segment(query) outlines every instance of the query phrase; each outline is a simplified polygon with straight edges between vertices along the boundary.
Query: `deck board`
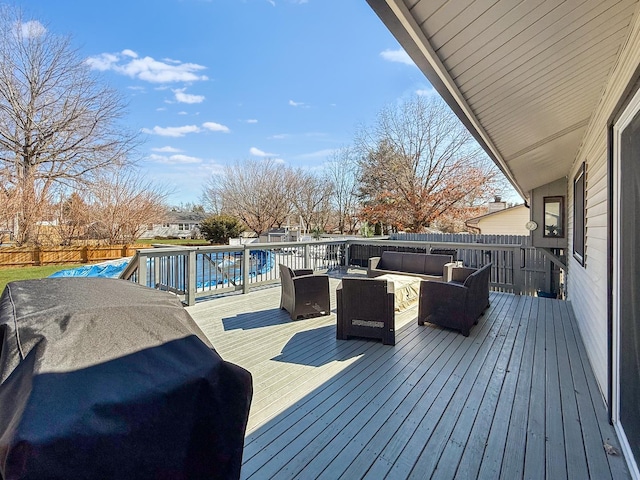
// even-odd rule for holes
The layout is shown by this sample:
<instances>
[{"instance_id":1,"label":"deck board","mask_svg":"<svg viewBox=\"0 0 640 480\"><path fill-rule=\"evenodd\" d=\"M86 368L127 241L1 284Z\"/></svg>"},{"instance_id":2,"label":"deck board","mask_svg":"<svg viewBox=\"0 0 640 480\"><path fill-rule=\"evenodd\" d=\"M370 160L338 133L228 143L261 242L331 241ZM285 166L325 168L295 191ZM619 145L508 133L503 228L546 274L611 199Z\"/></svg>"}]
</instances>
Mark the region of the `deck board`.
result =
<instances>
[{"instance_id":1,"label":"deck board","mask_svg":"<svg viewBox=\"0 0 640 480\"><path fill-rule=\"evenodd\" d=\"M244 450L242 474L243 479L284 478L372 478L594 478L630 478L623 457L607 455L602 445L606 442L620 450L587 358L568 302L491 292L491 305L468 337L433 325L417 326L416 306L396 315L396 346L385 346L379 341L363 339L335 340L335 309L326 317L293 321L279 307L279 286L211 299L187 308L222 357L247 369L253 374L254 392ZM331 278L331 302L335 307L335 289L340 278Z\"/></svg>"}]
</instances>

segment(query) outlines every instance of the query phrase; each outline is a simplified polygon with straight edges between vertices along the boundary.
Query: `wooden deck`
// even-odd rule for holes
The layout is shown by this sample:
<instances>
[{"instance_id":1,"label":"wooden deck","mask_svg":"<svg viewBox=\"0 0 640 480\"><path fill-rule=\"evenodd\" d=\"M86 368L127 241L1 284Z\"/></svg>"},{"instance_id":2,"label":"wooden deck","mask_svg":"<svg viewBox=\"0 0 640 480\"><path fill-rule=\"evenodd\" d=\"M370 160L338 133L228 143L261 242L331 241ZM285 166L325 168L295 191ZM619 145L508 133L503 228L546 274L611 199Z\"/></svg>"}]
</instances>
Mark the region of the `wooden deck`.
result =
<instances>
[{"instance_id":1,"label":"wooden deck","mask_svg":"<svg viewBox=\"0 0 640 480\"><path fill-rule=\"evenodd\" d=\"M298 478L489 479L587 479L630 478L623 456L607 454L608 445L620 451L613 428L607 422L606 411L577 330L570 305L564 301L491 293L491 306L468 337L434 326L418 327L415 307L396 315L396 346L383 346L380 341L335 339L335 289L339 280L331 278L333 314L324 317L293 322L279 307L279 286L200 302L188 310L224 359L247 368L253 374L254 394L245 445L242 479Z\"/></svg>"}]
</instances>

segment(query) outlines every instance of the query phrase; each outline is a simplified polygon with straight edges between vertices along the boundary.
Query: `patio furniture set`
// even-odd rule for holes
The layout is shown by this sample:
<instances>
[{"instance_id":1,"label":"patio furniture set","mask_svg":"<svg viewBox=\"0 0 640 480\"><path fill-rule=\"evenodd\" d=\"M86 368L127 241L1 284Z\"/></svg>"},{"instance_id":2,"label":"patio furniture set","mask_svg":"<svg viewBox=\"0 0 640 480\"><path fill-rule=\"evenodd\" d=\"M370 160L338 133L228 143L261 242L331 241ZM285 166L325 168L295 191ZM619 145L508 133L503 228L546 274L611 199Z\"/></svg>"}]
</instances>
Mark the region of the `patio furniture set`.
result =
<instances>
[{"instance_id":1,"label":"patio furniture set","mask_svg":"<svg viewBox=\"0 0 640 480\"><path fill-rule=\"evenodd\" d=\"M336 289L337 312L337 338L362 337L381 339L385 345L395 345L395 312L400 312L418 303L418 324L422 326L426 322L458 330L465 336L469 336L470 330L489 305L489 291L490 263L480 268L465 267L448 255L385 251L380 257L373 257L369 261L366 277L344 277ZM288 266L280 265L281 281L281 309L287 310L293 320L330 313L329 284L328 275L314 275L311 270L291 270Z\"/></svg>"}]
</instances>

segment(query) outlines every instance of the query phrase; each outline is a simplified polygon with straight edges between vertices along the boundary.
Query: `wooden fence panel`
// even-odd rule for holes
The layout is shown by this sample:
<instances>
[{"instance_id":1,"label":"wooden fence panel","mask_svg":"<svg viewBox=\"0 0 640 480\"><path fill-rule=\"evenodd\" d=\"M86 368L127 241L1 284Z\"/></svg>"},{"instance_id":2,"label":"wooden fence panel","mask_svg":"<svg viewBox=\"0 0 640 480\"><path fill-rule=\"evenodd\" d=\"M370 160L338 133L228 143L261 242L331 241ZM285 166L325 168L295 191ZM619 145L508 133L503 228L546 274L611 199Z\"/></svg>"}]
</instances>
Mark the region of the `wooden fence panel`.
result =
<instances>
[{"instance_id":1,"label":"wooden fence panel","mask_svg":"<svg viewBox=\"0 0 640 480\"><path fill-rule=\"evenodd\" d=\"M137 249L151 247L148 245L112 245L108 246L59 247L12 248L14 247L0 248L0 267L10 267L33 266L60 264L70 264L93 263L117 259L134 255Z\"/></svg>"}]
</instances>

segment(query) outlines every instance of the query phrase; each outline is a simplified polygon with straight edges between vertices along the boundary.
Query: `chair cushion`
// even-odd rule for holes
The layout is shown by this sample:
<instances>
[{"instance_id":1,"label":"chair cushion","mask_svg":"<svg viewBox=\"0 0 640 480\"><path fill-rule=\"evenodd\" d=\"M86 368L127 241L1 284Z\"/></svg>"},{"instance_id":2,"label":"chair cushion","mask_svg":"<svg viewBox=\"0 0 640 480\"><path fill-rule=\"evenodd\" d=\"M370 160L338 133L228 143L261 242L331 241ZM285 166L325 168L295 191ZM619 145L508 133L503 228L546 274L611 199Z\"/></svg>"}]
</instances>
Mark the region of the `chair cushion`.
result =
<instances>
[{"instance_id":1,"label":"chair cushion","mask_svg":"<svg viewBox=\"0 0 640 480\"><path fill-rule=\"evenodd\" d=\"M402 271L402 266L403 254L399 252L386 251L382 252L380 261L378 265L378 269L387 270L398 271Z\"/></svg>"},{"instance_id":2,"label":"chair cushion","mask_svg":"<svg viewBox=\"0 0 640 480\"><path fill-rule=\"evenodd\" d=\"M408 253L402 253L402 267L400 271L410 273L416 273L420 274L425 273L425 258L428 256L424 254ZM442 274L442 271L439 272Z\"/></svg>"},{"instance_id":3,"label":"chair cushion","mask_svg":"<svg viewBox=\"0 0 640 480\"><path fill-rule=\"evenodd\" d=\"M422 255L425 259L424 264L424 273L432 275L443 275L444 265L448 263L452 262L453 257L450 255L444 255L430 254L428 255Z\"/></svg>"}]
</instances>

